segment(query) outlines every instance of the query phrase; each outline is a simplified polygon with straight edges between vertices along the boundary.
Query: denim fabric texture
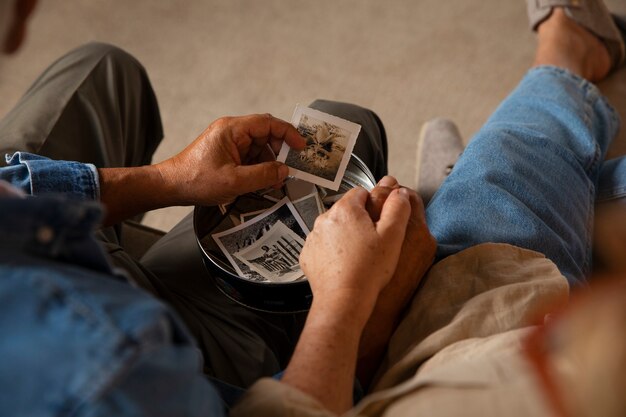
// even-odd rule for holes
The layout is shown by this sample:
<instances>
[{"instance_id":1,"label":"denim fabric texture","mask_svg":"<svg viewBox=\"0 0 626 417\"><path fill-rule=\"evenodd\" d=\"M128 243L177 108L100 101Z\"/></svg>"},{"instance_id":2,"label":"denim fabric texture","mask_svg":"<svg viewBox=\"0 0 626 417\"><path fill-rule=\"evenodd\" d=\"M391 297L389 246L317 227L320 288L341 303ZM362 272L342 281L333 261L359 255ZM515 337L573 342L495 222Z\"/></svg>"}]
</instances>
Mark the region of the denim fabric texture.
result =
<instances>
[{"instance_id":1,"label":"denim fabric texture","mask_svg":"<svg viewBox=\"0 0 626 417\"><path fill-rule=\"evenodd\" d=\"M606 196L603 185L598 185L602 165L608 146L619 130L619 117L594 85L562 69L547 66L530 70L520 84L502 104L469 144L452 171L427 208L427 222L438 243L438 260L475 245L487 242L507 243L542 253L554 262L572 285L583 283L591 271L593 213L597 187ZM619 161L617 170L612 162L603 179L611 191L620 190L619 184L626 184L626 165Z\"/></svg>"},{"instance_id":2,"label":"denim fabric texture","mask_svg":"<svg viewBox=\"0 0 626 417\"><path fill-rule=\"evenodd\" d=\"M59 196L0 198L0 356L0 408L2 416L50 415L223 416L223 406L218 394L201 371L201 355L184 326L166 305L131 284L111 268L93 233L102 214L96 202L81 202L74 199L98 200L98 173L93 165L49 159L19 151L7 158L9 166L0 169L0 177L28 194L63 193ZM596 197L606 199L621 197L626 190L626 159L603 162L607 147L619 128L619 118L593 85L563 70L546 66L531 70L471 142L427 209L428 226L439 242L438 259L487 241L506 243L541 252L551 259L572 284L583 282L591 267L591 242L593 207Z\"/></svg>"},{"instance_id":3,"label":"denim fabric texture","mask_svg":"<svg viewBox=\"0 0 626 417\"><path fill-rule=\"evenodd\" d=\"M16 152L12 155L6 155L7 167L0 169L0 178L10 183L27 194L38 195L50 193L61 193L78 199L99 200L99 181L97 169L94 165L70 161L62 161L54 160L41 156L24 152Z\"/></svg>"},{"instance_id":4,"label":"denim fabric texture","mask_svg":"<svg viewBox=\"0 0 626 417\"><path fill-rule=\"evenodd\" d=\"M0 366L0 414L10 416L56 416L63 415L86 416L224 416L221 400L201 371L201 354L183 325L167 306L142 290L132 286L121 276L115 275L93 233L101 217L99 204L51 196L47 197L0 198L0 354L3 360Z\"/></svg>"},{"instance_id":5,"label":"denim fabric texture","mask_svg":"<svg viewBox=\"0 0 626 417\"><path fill-rule=\"evenodd\" d=\"M600 203L621 198L626 197L626 157L614 158L603 163L600 175L599 185L597 191L596 202Z\"/></svg>"}]
</instances>

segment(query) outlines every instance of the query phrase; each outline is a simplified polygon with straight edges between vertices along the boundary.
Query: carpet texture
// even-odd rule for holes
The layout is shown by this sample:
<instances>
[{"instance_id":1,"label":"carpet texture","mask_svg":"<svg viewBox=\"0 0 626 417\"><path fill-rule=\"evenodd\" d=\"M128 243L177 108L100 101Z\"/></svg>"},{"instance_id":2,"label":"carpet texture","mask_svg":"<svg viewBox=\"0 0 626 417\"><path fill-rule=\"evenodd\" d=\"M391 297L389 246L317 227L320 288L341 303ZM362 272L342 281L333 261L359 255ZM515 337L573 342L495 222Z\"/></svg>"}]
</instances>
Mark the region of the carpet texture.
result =
<instances>
[{"instance_id":1,"label":"carpet texture","mask_svg":"<svg viewBox=\"0 0 626 417\"><path fill-rule=\"evenodd\" d=\"M213 120L221 116L268 112L288 120L296 103L307 104L317 98L352 102L373 109L382 118L388 133L390 149L390 171L404 184L413 185L416 142L422 122L440 116L454 119L467 142L498 104L519 81L532 61L535 40L528 28L524 2L520 0L446 0L318 0L313 2L278 0L135 0L131 1L79 0L52 1L42 0L34 15L26 43L18 54L0 64L0 117L6 113L44 68L63 53L83 43L94 40L112 43L135 55L147 68L160 103L166 137L155 155L155 162L164 159L183 149ZM626 117L626 70L622 70L600 85L622 115ZM149 213L144 220L144 224L164 230L170 228L192 208L170 208ZM611 157L626 153L626 136L623 132L611 149ZM611 0L622 9L626 8L624 0Z\"/></svg>"}]
</instances>

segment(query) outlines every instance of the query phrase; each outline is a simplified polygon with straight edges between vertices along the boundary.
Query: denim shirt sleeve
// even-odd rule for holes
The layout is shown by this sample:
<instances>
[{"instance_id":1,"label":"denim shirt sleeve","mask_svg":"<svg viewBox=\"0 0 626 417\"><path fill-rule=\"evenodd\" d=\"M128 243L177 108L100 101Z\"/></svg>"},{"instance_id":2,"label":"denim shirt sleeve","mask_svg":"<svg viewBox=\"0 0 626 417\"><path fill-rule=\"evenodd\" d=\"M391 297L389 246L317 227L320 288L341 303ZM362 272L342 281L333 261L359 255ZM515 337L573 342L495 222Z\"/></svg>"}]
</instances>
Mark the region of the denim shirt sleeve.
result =
<instances>
[{"instance_id":1,"label":"denim shirt sleeve","mask_svg":"<svg viewBox=\"0 0 626 417\"><path fill-rule=\"evenodd\" d=\"M70 200L64 194L36 198L0 197L0 359L0 416L61 416L88 417L107 416L132 417L224 417L224 406L217 392L202 372L202 355L190 332L171 308L149 294L114 275L94 235L101 216L99 203Z\"/></svg>"},{"instance_id":2,"label":"denim shirt sleeve","mask_svg":"<svg viewBox=\"0 0 626 417\"><path fill-rule=\"evenodd\" d=\"M6 161L8 166L0 168L0 180L5 180L17 188L28 194L37 195L51 193L61 193L82 199L91 200L99 200L100 194L98 173L95 165L69 161L58 161L37 155L24 152L17 152L12 155L6 155Z\"/></svg>"},{"instance_id":3,"label":"denim shirt sleeve","mask_svg":"<svg viewBox=\"0 0 626 417\"><path fill-rule=\"evenodd\" d=\"M50 416L71 415L77 417L117 416L122 417L224 417L224 407L218 394L201 372L201 355L191 337L165 305L125 283L108 280L104 275L71 266L60 268L55 264L21 254L1 253L0 258L0 301L2 305L0 316L0 354L3 360L0 364L0 415L5 416ZM9 254L14 264L7 266Z\"/></svg>"}]
</instances>

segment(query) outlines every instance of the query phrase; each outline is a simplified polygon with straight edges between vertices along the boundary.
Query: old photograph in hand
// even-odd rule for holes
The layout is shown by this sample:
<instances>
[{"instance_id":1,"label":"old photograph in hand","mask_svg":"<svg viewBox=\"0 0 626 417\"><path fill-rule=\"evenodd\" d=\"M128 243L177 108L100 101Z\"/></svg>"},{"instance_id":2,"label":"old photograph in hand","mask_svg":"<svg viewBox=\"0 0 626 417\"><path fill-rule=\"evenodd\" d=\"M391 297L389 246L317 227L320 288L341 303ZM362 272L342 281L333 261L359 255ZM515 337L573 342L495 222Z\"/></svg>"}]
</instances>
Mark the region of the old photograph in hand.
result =
<instances>
[{"instance_id":1,"label":"old photograph in hand","mask_svg":"<svg viewBox=\"0 0 626 417\"><path fill-rule=\"evenodd\" d=\"M307 107L297 106L292 119L292 123L306 140L306 146L304 150L300 151L295 150L284 144L277 158L278 161L283 162L290 167L290 175L333 190L338 190L361 127L357 124Z\"/></svg>"}]
</instances>

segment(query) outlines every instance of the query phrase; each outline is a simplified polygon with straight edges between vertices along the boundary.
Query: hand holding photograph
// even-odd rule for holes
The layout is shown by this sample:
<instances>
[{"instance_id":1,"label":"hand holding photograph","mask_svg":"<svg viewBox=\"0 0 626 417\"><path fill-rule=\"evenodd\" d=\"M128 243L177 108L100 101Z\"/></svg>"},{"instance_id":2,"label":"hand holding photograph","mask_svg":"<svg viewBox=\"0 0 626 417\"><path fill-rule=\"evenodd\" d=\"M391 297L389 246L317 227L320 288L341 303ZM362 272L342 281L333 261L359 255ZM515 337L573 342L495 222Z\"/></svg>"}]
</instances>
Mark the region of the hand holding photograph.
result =
<instances>
[{"instance_id":1,"label":"hand holding photograph","mask_svg":"<svg viewBox=\"0 0 626 417\"><path fill-rule=\"evenodd\" d=\"M292 119L292 123L306 140L306 148L300 152L292 149L284 143L277 158L278 162L283 162L290 167L290 175L333 190L338 190L357 138L361 128L358 124L306 107L297 106Z\"/></svg>"}]
</instances>

